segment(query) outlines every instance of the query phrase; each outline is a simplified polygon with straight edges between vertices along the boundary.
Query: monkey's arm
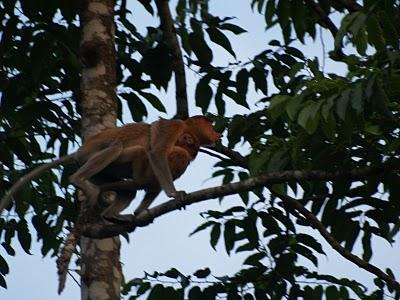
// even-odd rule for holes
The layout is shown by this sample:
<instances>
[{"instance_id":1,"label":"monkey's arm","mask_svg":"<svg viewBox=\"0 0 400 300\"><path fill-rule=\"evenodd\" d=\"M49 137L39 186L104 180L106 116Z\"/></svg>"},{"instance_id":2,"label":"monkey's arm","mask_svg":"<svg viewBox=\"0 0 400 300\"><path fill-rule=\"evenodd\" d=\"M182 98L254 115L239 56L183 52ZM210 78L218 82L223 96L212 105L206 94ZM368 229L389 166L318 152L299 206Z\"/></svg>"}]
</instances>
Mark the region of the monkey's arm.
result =
<instances>
[{"instance_id":1,"label":"monkey's arm","mask_svg":"<svg viewBox=\"0 0 400 300\"><path fill-rule=\"evenodd\" d=\"M183 134L185 123L180 120L164 120L162 119L152 124L150 131L150 150L148 153L148 157L152 168L158 180L160 185L169 197L177 197L179 193L177 192L173 183L173 177L172 177L168 161L168 156L174 147L179 136Z\"/></svg>"},{"instance_id":2,"label":"monkey's arm","mask_svg":"<svg viewBox=\"0 0 400 300\"><path fill-rule=\"evenodd\" d=\"M2 199L0 203L0 213L10 204L15 193L28 182L37 176L50 169L59 165L64 165L69 164L75 162L75 153L71 153L73 154L66 155L56 160L49 163L44 164L36 168L29 173L19 179L5 194Z\"/></svg>"}]
</instances>

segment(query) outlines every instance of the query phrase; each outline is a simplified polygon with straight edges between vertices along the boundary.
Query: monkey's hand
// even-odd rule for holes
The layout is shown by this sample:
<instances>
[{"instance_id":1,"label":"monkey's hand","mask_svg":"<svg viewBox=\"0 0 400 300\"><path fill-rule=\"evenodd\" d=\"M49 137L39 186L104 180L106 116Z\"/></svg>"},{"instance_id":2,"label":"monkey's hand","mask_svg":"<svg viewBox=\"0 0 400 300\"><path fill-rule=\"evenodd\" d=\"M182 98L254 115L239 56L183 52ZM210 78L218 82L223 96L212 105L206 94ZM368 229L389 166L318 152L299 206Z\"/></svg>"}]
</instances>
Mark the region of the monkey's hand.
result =
<instances>
[{"instance_id":1,"label":"monkey's hand","mask_svg":"<svg viewBox=\"0 0 400 300\"><path fill-rule=\"evenodd\" d=\"M185 201L186 195L187 195L185 191L177 191L173 193L171 193L171 195L167 195L175 198L175 200L179 209L185 209L186 204Z\"/></svg>"},{"instance_id":2,"label":"monkey's hand","mask_svg":"<svg viewBox=\"0 0 400 300\"><path fill-rule=\"evenodd\" d=\"M110 216L103 215L103 218L107 221L116 224L122 224L122 225L127 223L130 224L132 223L135 217L134 215L130 214L122 214L118 215Z\"/></svg>"}]
</instances>

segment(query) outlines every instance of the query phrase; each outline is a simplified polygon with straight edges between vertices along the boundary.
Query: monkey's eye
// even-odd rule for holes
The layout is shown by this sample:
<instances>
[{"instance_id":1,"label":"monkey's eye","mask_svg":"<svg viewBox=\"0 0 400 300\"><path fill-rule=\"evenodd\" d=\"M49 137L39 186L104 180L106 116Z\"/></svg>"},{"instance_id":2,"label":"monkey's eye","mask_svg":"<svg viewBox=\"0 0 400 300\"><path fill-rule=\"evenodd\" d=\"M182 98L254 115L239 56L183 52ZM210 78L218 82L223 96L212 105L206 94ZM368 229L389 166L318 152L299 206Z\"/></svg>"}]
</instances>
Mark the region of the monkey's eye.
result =
<instances>
[{"instance_id":1,"label":"monkey's eye","mask_svg":"<svg viewBox=\"0 0 400 300\"><path fill-rule=\"evenodd\" d=\"M185 139L188 144L193 144L194 142L193 138L191 136L187 136Z\"/></svg>"}]
</instances>

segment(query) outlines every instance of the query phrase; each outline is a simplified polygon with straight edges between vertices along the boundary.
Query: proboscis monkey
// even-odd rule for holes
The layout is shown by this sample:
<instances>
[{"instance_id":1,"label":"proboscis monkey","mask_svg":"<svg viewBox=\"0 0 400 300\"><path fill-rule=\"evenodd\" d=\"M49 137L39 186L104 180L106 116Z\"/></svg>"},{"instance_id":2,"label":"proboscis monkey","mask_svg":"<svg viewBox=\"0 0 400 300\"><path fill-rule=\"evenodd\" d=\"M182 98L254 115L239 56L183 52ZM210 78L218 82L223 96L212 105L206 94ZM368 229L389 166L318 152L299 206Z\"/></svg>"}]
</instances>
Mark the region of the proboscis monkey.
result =
<instances>
[{"instance_id":1,"label":"proboscis monkey","mask_svg":"<svg viewBox=\"0 0 400 300\"><path fill-rule=\"evenodd\" d=\"M88 200L89 205L94 205L98 199L101 190L114 189L130 190L133 196L137 189L143 189L147 192L140 206L136 209L137 213L147 208L159 193L163 189L169 197L173 197L178 201L182 201L185 193L176 190L173 181L184 173L188 165L196 156L200 146L213 144L218 141L221 135L215 131L210 120L204 116L194 116L184 120L169 120L161 119L151 124L139 123L129 124L122 127L107 129L87 139L77 152L63 157L55 161L42 165L20 179L5 195L0 203L0 213L12 200L12 196L25 184L30 180L45 171L58 165L63 165L77 161L80 167L69 179L72 183L83 191ZM106 209L105 216L110 219L114 218L118 219L117 214L128 205L130 201L123 201L122 203L112 204ZM104 184L101 188L89 180L97 176L105 177L120 183L115 185L111 184ZM126 178L130 179L134 186L129 187L123 186L119 187L121 180Z\"/></svg>"}]
</instances>

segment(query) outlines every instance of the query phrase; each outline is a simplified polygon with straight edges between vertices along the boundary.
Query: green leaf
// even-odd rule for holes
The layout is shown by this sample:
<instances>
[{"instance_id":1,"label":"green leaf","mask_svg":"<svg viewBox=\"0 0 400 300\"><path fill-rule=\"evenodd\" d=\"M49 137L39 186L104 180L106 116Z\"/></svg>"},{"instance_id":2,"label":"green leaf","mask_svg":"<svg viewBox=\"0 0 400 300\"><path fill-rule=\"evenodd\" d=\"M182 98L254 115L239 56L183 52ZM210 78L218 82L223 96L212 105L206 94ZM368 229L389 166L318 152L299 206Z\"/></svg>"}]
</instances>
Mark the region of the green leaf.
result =
<instances>
[{"instance_id":1,"label":"green leaf","mask_svg":"<svg viewBox=\"0 0 400 300\"><path fill-rule=\"evenodd\" d=\"M171 278L175 278L174 279L178 278L181 274L181 272L180 272L175 268L173 268L164 273L164 276Z\"/></svg>"},{"instance_id":2,"label":"green leaf","mask_svg":"<svg viewBox=\"0 0 400 300\"><path fill-rule=\"evenodd\" d=\"M338 32L335 37L335 49L337 49L341 48L343 38L347 33L347 31L349 27L356 18L358 14L357 15L357 12L352 14L347 15L342 19L340 28L339 28Z\"/></svg>"},{"instance_id":3,"label":"green leaf","mask_svg":"<svg viewBox=\"0 0 400 300\"><path fill-rule=\"evenodd\" d=\"M248 216L243 219L242 224L245 233L247 238L252 246L255 248L258 246L259 237L258 234L257 225L256 227L257 215L256 213L252 208L249 212Z\"/></svg>"},{"instance_id":4,"label":"green leaf","mask_svg":"<svg viewBox=\"0 0 400 300\"><path fill-rule=\"evenodd\" d=\"M7 286L4 276L0 275L0 286L4 288L5 289L7 289Z\"/></svg>"},{"instance_id":5,"label":"green leaf","mask_svg":"<svg viewBox=\"0 0 400 300\"><path fill-rule=\"evenodd\" d=\"M184 23L186 15L186 9L187 1L185 0L179 0L177 5L176 6L176 14L178 15L180 23Z\"/></svg>"},{"instance_id":6,"label":"green leaf","mask_svg":"<svg viewBox=\"0 0 400 300\"><path fill-rule=\"evenodd\" d=\"M206 76L205 76L200 79L200 80L196 87L195 96L196 102L196 106L200 107L201 109L204 114L207 110L210 104L212 98L213 92L210 86L209 87L210 78Z\"/></svg>"},{"instance_id":7,"label":"green leaf","mask_svg":"<svg viewBox=\"0 0 400 300\"><path fill-rule=\"evenodd\" d=\"M350 100L351 89L346 89L341 95L337 101L336 102L336 112L340 119L344 120L346 116L346 114Z\"/></svg>"},{"instance_id":8,"label":"green leaf","mask_svg":"<svg viewBox=\"0 0 400 300\"><path fill-rule=\"evenodd\" d=\"M238 35L247 32L247 31L240 27L236 25L228 23L225 23L220 26L220 27L222 30L226 30L230 31L236 35Z\"/></svg>"},{"instance_id":9,"label":"green leaf","mask_svg":"<svg viewBox=\"0 0 400 300\"><path fill-rule=\"evenodd\" d=\"M362 54L360 55L365 55L368 46L367 42L367 38L366 34L364 30L360 30L357 34L353 36L353 43L355 43L358 53Z\"/></svg>"},{"instance_id":10,"label":"green leaf","mask_svg":"<svg viewBox=\"0 0 400 300\"><path fill-rule=\"evenodd\" d=\"M385 43L384 34L381 26L378 20L375 15L371 14L372 15L369 15L366 21L367 30L368 36L368 40L371 45L375 46L378 51L383 51L385 47Z\"/></svg>"},{"instance_id":11,"label":"green leaf","mask_svg":"<svg viewBox=\"0 0 400 300\"><path fill-rule=\"evenodd\" d=\"M371 234L370 227L368 222L369 221L365 222L363 230L364 230L364 234L362 240L363 250L363 254L362 256L364 260L368 262L371 258L372 257L371 238Z\"/></svg>"},{"instance_id":12,"label":"green leaf","mask_svg":"<svg viewBox=\"0 0 400 300\"><path fill-rule=\"evenodd\" d=\"M143 6L146 10L148 12L152 15L154 15L154 11L152 6L151 5L151 0L138 0Z\"/></svg>"},{"instance_id":13,"label":"green leaf","mask_svg":"<svg viewBox=\"0 0 400 300\"><path fill-rule=\"evenodd\" d=\"M258 214L261 219L263 227L267 230L263 233L265 237L269 235L278 234L282 232L282 231L277 222L271 215L263 211L262 211L258 213Z\"/></svg>"},{"instance_id":14,"label":"green leaf","mask_svg":"<svg viewBox=\"0 0 400 300\"><path fill-rule=\"evenodd\" d=\"M248 104L245 100L245 98L240 96L239 94L234 91L230 89L226 89L224 92L224 94L231 98L236 103L246 108L249 108Z\"/></svg>"},{"instance_id":15,"label":"green leaf","mask_svg":"<svg viewBox=\"0 0 400 300\"><path fill-rule=\"evenodd\" d=\"M190 236L194 235L196 233L216 224L216 222L214 221L208 221L204 223L199 226L191 233L188 235Z\"/></svg>"},{"instance_id":16,"label":"green leaf","mask_svg":"<svg viewBox=\"0 0 400 300\"><path fill-rule=\"evenodd\" d=\"M360 228L358 222L350 221L346 223L346 232L347 234L345 244L345 248L349 250L350 251L352 251L354 245L356 240L357 239L360 232Z\"/></svg>"},{"instance_id":17,"label":"green leaf","mask_svg":"<svg viewBox=\"0 0 400 300\"><path fill-rule=\"evenodd\" d=\"M335 286L331 286L327 287L325 292L327 300L335 300L339 299L339 292Z\"/></svg>"},{"instance_id":18,"label":"green leaf","mask_svg":"<svg viewBox=\"0 0 400 300\"><path fill-rule=\"evenodd\" d=\"M188 299L191 300L203 300L203 294L198 286L194 286L196 287L191 288L188 294Z\"/></svg>"},{"instance_id":19,"label":"green leaf","mask_svg":"<svg viewBox=\"0 0 400 300\"><path fill-rule=\"evenodd\" d=\"M362 113L364 109L363 89L363 87L361 83L359 83L355 85L355 86L352 90L351 101L351 105L352 107L356 112L358 114Z\"/></svg>"},{"instance_id":20,"label":"green leaf","mask_svg":"<svg viewBox=\"0 0 400 300\"><path fill-rule=\"evenodd\" d=\"M300 111L298 118L298 124L304 128L307 132L309 134L313 134L318 128L320 118L320 114L318 112L322 104L321 100L320 102L310 104Z\"/></svg>"},{"instance_id":21,"label":"green leaf","mask_svg":"<svg viewBox=\"0 0 400 300\"><path fill-rule=\"evenodd\" d=\"M235 59L236 57L236 55L232 48L231 44L229 40L221 31L216 28L211 27L206 29L211 41L219 45L232 55Z\"/></svg>"},{"instance_id":22,"label":"green leaf","mask_svg":"<svg viewBox=\"0 0 400 300\"><path fill-rule=\"evenodd\" d=\"M209 65L213 59L213 55L212 51L205 41L203 36L199 34L193 32L189 34L189 39L190 45L199 62L205 65Z\"/></svg>"},{"instance_id":23,"label":"green leaf","mask_svg":"<svg viewBox=\"0 0 400 300\"><path fill-rule=\"evenodd\" d=\"M142 295L148 291L151 287L151 284L148 282L143 282L140 286L137 291L137 295Z\"/></svg>"},{"instance_id":24,"label":"green leaf","mask_svg":"<svg viewBox=\"0 0 400 300\"><path fill-rule=\"evenodd\" d=\"M205 278L211 274L211 270L208 268L204 268L206 269L197 270L193 275L197 277L198 278L202 279Z\"/></svg>"},{"instance_id":25,"label":"green leaf","mask_svg":"<svg viewBox=\"0 0 400 300\"><path fill-rule=\"evenodd\" d=\"M256 253L247 257L243 263L245 265L250 265L255 266L262 265L259 261L266 257L266 253L264 252L259 252L261 253Z\"/></svg>"},{"instance_id":26,"label":"green leaf","mask_svg":"<svg viewBox=\"0 0 400 300\"><path fill-rule=\"evenodd\" d=\"M321 110L322 114L322 115L325 120L326 121L327 121L329 116L331 112L332 107L334 106L335 100L337 96L335 95L336 96L332 96L323 102Z\"/></svg>"},{"instance_id":27,"label":"green leaf","mask_svg":"<svg viewBox=\"0 0 400 300\"><path fill-rule=\"evenodd\" d=\"M124 98L127 101L128 107L131 113L132 117L134 121L138 122L142 121L143 117L148 115L147 114L147 110L142 101L136 94L132 92L133 93L121 93L120 96Z\"/></svg>"},{"instance_id":28,"label":"green leaf","mask_svg":"<svg viewBox=\"0 0 400 300\"><path fill-rule=\"evenodd\" d=\"M227 83L224 77L219 83L217 89L217 91L215 97L215 104L217 109L217 113L220 115L225 115L225 102L222 96L225 91L227 87Z\"/></svg>"},{"instance_id":29,"label":"green leaf","mask_svg":"<svg viewBox=\"0 0 400 300\"><path fill-rule=\"evenodd\" d=\"M293 26L295 30L296 34L300 41L304 44L304 36L306 32L307 22L307 12L306 7L303 3L303 1L292 1L290 7L291 5L291 17L293 22Z\"/></svg>"},{"instance_id":30,"label":"green leaf","mask_svg":"<svg viewBox=\"0 0 400 300\"><path fill-rule=\"evenodd\" d=\"M172 61L170 56L169 51L166 46L158 45L157 47L149 49L144 53L141 63L143 67L143 71L147 73L151 77L152 81L158 88L162 87L165 89L167 89L169 81L172 75Z\"/></svg>"},{"instance_id":31,"label":"green leaf","mask_svg":"<svg viewBox=\"0 0 400 300\"><path fill-rule=\"evenodd\" d=\"M236 235L235 228L235 222L232 220L230 220L226 222L224 228L224 238L226 251L229 256L230 254L230 252L234 247Z\"/></svg>"},{"instance_id":32,"label":"green leaf","mask_svg":"<svg viewBox=\"0 0 400 300\"><path fill-rule=\"evenodd\" d=\"M3 275L5 275L9 273L9 267L5 259L0 255L0 273Z\"/></svg>"},{"instance_id":33,"label":"green leaf","mask_svg":"<svg viewBox=\"0 0 400 300\"><path fill-rule=\"evenodd\" d=\"M236 78L236 87L238 94L244 97L246 96L248 89L249 77L249 73L246 69L242 69L237 73Z\"/></svg>"},{"instance_id":34,"label":"green leaf","mask_svg":"<svg viewBox=\"0 0 400 300\"><path fill-rule=\"evenodd\" d=\"M336 120L333 113L330 113L327 120L322 124L322 130L327 138L332 141L335 139L336 127Z\"/></svg>"},{"instance_id":35,"label":"green leaf","mask_svg":"<svg viewBox=\"0 0 400 300\"><path fill-rule=\"evenodd\" d=\"M144 97L151 105L159 111L165 113L166 111L165 107L158 98L154 94L148 93L141 91L140 90L140 95Z\"/></svg>"},{"instance_id":36,"label":"green leaf","mask_svg":"<svg viewBox=\"0 0 400 300\"><path fill-rule=\"evenodd\" d=\"M17 234L19 242L23 249L27 254L32 254L30 253L31 241L31 235L28 228L26 220L23 219L18 223L17 228Z\"/></svg>"},{"instance_id":37,"label":"green leaf","mask_svg":"<svg viewBox=\"0 0 400 300\"><path fill-rule=\"evenodd\" d=\"M305 58L303 52L298 49L294 47L291 47L287 46L286 48L286 52L289 54L298 58L301 60L304 60Z\"/></svg>"},{"instance_id":38,"label":"green leaf","mask_svg":"<svg viewBox=\"0 0 400 300\"><path fill-rule=\"evenodd\" d=\"M316 257L312 252L312 251L302 245L296 244L292 246L292 249L297 253L311 261L314 265L316 267L318 267L318 261Z\"/></svg>"},{"instance_id":39,"label":"green leaf","mask_svg":"<svg viewBox=\"0 0 400 300\"><path fill-rule=\"evenodd\" d=\"M276 119L282 115L285 111L286 105L291 99L291 97L286 95L276 95L275 97L274 95L270 101L270 104L268 112L272 119Z\"/></svg>"},{"instance_id":40,"label":"green leaf","mask_svg":"<svg viewBox=\"0 0 400 300\"><path fill-rule=\"evenodd\" d=\"M284 29L289 25L290 9L291 5L289 0L279 0L277 7L276 13L278 17L278 21L282 29Z\"/></svg>"},{"instance_id":41,"label":"green leaf","mask_svg":"<svg viewBox=\"0 0 400 300\"><path fill-rule=\"evenodd\" d=\"M285 216L281 210L274 207L272 207L268 209L269 214L274 218L276 219L281 223L289 230L292 232L296 232L295 226L294 225L292 221L286 216Z\"/></svg>"},{"instance_id":42,"label":"green leaf","mask_svg":"<svg viewBox=\"0 0 400 300\"><path fill-rule=\"evenodd\" d=\"M272 27L274 23L273 22L273 18L275 15L275 0L268 0L265 10L265 14L264 12L265 17L265 21L267 25L267 27Z\"/></svg>"},{"instance_id":43,"label":"green leaf","mask_svg":"<svg viewBox=\"0 0 400 300\"><path fill-rule=\"evenodd\" d=\"M250 155L249 160L249 166L251 174L254 175L258 174L261 169L262 171L265 167L266 162L267 163L270 158L270 154L268 151L264 151L260 153L255 152Z\"/></svg>"},{"instance_id":44,"label":"green leaf","mask_svg":"<svg viewBox=\"0 0 400 300\"><path fill-rule=\"evenodd\" d=\"M13 256L15 256L16 253L13 247L9 244L5 242L1 242L3 243L1 244L6 251L8 255Z\"/></svg>"},{"instance_id":45,"label":"green leaf","mask_svg":"<svg viewBox=\"0 0 400 300\"><path fill-rule=\"evenodd\" d=\"M266 79L267 75L265 70L261 70L256 67L254 67L250 72L251 77L252 77L255 84L256 90L261 90L259 91L263 92L266 96L268 92L267 89L267 83Z\"/></svg>"},{"instance_id":46,"label":"green leaf","mask_svg":"<svg viewBox=\"0 0 400 300\"><path fill-rule=\"evenodd\" d=\"M367 18L367 16L364 12L360 11L354 13L354 17L352 21L350 27L349 25L349 30L355 35L356 35L362 30L365 25L365 22Z\"/></svg>"},{"instance_id":47,"label":"green leaf","mask_svg":"<svg viewBox=\"0 0 400 300\"><path fill-rule=\"evenodd\" d=\"M247 243L237 248L235 251L237 253L245 251L253 251L254 249L254 247L249 243Z\"/></svg>"},{"instance_id":48,"label":"green leaf","mask_svg":"<svg viewBox=\"0 0 400 300\"><path fill-rule=\"evenodd\" d=\"M156 300L165 299L164 296L164 292L165 288L160 284L156 284L152 289L147 299L150 300Z\"/></svg>"},{"instance_id":49,"label":"green leaf","mask_svg":"<svg viewBox=\"0 0 400 300\"><path fill-rule=\"evenodd\" d=\"M286 107L286 112L291 120L293 121L296 120L297 116L302 105L302 97L298 96L294 96L296 97L291 97L289 101L287 102Z\"/></svg>"},{"instance_id":50,"label":"green leaf","mask_svg":"<svg viewBox=\"0 0 400 300\"><path fill-rule=\"evenodd\" d=\"M220 224L218 223L216 223L213 227L210 234L210 243L213 249L216 250L216 246L220 237L221 231Z\"/></svg>"},{"instance_id":51,"label":"green leaf","mask_svg":"<svg viewBox=\"0 0 400 300\"><path fill-rule=\"evenodd\" d=\"M202 36L203 34L202 23L198 20L196 18L192 17L190 20L190 24L194 34Z\"/></svg>"},{"instance_id":52,"label":"green leaf","mask_svg":"<svg viewBox=\"0 0 400 300\"><path fill-rule=\"evenodd\" d=\"M325 254L320 243L313 237L309 235L305 234L297 234L296 236L296 240L300 243L304 244L304 245L313 249L319 253L321 254Z\"/></svg>"}]
</instances>

